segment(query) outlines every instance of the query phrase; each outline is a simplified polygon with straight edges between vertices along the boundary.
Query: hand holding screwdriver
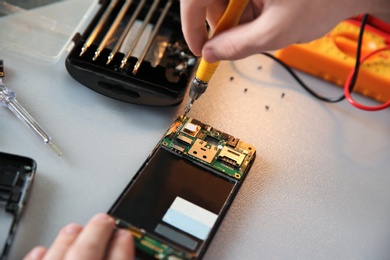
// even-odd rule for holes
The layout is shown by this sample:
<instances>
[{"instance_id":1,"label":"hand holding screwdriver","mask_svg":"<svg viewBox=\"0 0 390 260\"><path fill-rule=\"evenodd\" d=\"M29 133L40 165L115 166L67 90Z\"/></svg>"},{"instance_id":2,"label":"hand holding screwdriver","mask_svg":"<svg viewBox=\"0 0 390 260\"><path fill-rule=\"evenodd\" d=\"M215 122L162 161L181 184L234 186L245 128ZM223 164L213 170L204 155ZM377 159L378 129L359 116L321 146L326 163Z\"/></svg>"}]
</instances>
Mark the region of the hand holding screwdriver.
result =
<instances>
[{"instance_id":1,"label":"hand holding screwdriver","mask_svg":"<svg viewBox=\"0 0 390 260\"><path fill-rule=\"evenodd\" d=\"M220 60L235 60L243 58L262 52L276 50L291 44L308 42L324 35L341 21L362 13L370 13L386 22L390 22L390 1L384 0L359 1L353 0L276 0L251 0L241 18L240 25L219 34L209 40L206 29L205 20L214 29L226 7L228 0L185 0L180 3L181 20L183 33L190 50L197 56L201 56L209 62L214 62Z\"/></svg>"},{"instance_id":2,"label":"hand holding screwdriver","mask_svg":"<svg viewBox=\"0 0 390 260\"><path fill-rule=\"evenodd\" d=\"M196 75L191 83L190 90L190 98L187 104L184 112L184 116L189 112L195 100L197 100L206 90L208 86L209 81L213 75L219 64L219 61L214 62L210 63L206 61L202 58L196 73ZM219 21L213 33L213 36L218 34L224 31L229 29L238 24L239 20L247 5L250 0L230 0L228 5L222 17Z\"/></svg>"}]
</instances>

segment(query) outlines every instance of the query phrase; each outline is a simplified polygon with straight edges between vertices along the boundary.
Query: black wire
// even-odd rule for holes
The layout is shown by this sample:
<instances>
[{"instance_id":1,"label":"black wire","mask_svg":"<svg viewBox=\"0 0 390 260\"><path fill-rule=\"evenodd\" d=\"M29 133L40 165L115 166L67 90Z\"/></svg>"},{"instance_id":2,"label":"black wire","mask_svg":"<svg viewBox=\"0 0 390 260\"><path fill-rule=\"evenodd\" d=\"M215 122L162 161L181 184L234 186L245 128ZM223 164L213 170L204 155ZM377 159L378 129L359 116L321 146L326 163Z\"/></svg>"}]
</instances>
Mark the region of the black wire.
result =
<instances>
[{"instance_id":1,"label":"black wire","mask_svg":"<svg viewBox=\"0 0 390 260\"><path fill-rule=\"evenodd\" d=\"M349 93L351 93L355 85L359 72L360 62L361 50L363 39L364 29L368 19L369 15L370 14L365 14L362 19L359 35L357 45L357 49L355 65L354 71L349 87Z\"/></svg>"},{"instance_id":2,"label":"black wire","mask_svg":"<svg viewBox=\"0 0 390 260\"><path fill-rule=\"evenodd\" d=\"M271 54L264 52L260 53L272 59L284 67L299 84L309 93L313 96L318 99L326 102L333 103L339 102L345 99L345 94L337 98L331 98L325 97L319 94L313 90L303 82L301 78L293 71L291 67L281 60ZM352 92L356 82L358 76L360 64L361 49L362 45L364 30L366 24L368 19L369 14L365 14L362 19L360 30L357 43L357 47L356 60L353 75L349 87L349 92Z\"/></svg>"},{"instance_id":3,"label":"black wire","mask_svg":"<svg viewBox=\"0 0 390 260\"><path fill-rule=\"evenodd\" d=\"M333 103L339 102L345 99L345 97L343 94L341 97L337 98L328 98L321 95L317 93L304 83L300 77L293 71L291 67L290 67L285 63L281 60L277 58L271 54L263 52L261 54L265 55L274 60L284 67L291 75L300 85L302 87L309 93L313 96L318 99L326 102Z\"/></svg>"}]
</instances>

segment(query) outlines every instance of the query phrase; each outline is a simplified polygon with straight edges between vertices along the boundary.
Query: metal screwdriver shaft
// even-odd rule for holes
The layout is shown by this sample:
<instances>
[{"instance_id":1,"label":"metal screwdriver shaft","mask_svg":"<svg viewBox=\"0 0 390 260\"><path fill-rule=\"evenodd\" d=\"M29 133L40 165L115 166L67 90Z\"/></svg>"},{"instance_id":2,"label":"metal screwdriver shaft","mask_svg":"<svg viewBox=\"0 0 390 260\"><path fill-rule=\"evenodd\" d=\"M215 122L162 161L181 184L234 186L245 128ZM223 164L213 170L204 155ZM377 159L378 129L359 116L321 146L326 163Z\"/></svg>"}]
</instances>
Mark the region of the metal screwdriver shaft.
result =
<instances>
[{"instance_id":1,"label":"metal screwdriver shaft","mask_svg":"<svg viewBox=\"0 0 390 260\"><path fill-rule=\"evenodd\" d=\"M127 62L134 50L144 31L146 27L151 19L153 15L153 14L157 8L159 3L159 0L154 0L153 4L149 10L145 18L137 35L130 49L124 58L122 59L120 68L122 69L126 66Z\"/></svg>"},{"instance_id":2,"label":"metal screwdriver shaft","mask_svg":"<svg viewBox=\"0 0 390 260\"><path fill-rule=\"evenodd\" d=\"M33 118L19 103L16 99L16 96L14 92L6 87L2 82L2 80L0 77L0 105L7 107L21 120L29 127L43 140L46 145L47 143L56 154L60 156L62 155L62 151L51 141L51 137L45 132Z\"/></svg>"},{"instance_id":3,"label":"metal screwdriver shaft","mask_svg":"<svg viewBox=\"0 0 390 260\"><path fill-rule=\"evenodd\" d=\"M157 33L160 28L162 23L170 8L173 2L173 0L169 0L166 4L156 24L155 25L153 30L146 45L145 45L141 55L138 60L133 69L133 73L134 75L137 73L140 66L143 61L153 42L155 37L156 37Z\"/></svg>"},{"instance_id":4,"label":"metal screwdriver shaft","mask_svg":"<svg viewBox=\"0 0 390 260\"><path fill-rule=\"evenodd\" d=\"M190 97L188 102L184 110L184 117L188 114L192 107L194 103L206 90L208 86L208 83L219 65L219 61L213 63L209 63L202 58L198 68L195 76L191 83L189 95ZM230 0L228 5L223 15L217 25L213 33L213 36L219 34L219 33L229 29L238 24L239 20L247 5L250 0Z\"/></svg>"},{"instance_id":5,"label":"metal screwdriver shaft","mask_svg":"<svg viewBox=\"0 0 390 260\"><path fill-rule=\"evenodd\" d=\"M132 2L132 0L126 0L126 1L122 7L107 33L99 45L97 49L93 58L93 60L96 60L100 54L102 50L106 47L107 43L114 33L115 32L126 13Z\"/></svg>"},{"instance_id":6,"label":"metal screwdriver shaft","mask_svg":"<svg viewBox=\"0 0 390 260\"><path fill-rule=\"evenodd\" d=\"M143 7L146 2L146 0L142 0L138 5L137 8L131 17L130 20L124 30L112 51L111 52L106 63L108 65L112 60L116 54L119 50L123 43L127 35L134 23L136 19Z\"/></svg>"},{"instance_id":7,"label":"metal screwdriver shaft","mask_svg":"<svg viewBox=\"0 0 390 260\"><path fill-rule=\"evenodd\" d=\"M87 50L97 37L109 17L110 14L113 10L118 1L119 0L116 0L111 2L100 19L98 23L92 32L87 39L83 46L79 55L80 56L82 56Z\"/></svg>"}]
</instances>

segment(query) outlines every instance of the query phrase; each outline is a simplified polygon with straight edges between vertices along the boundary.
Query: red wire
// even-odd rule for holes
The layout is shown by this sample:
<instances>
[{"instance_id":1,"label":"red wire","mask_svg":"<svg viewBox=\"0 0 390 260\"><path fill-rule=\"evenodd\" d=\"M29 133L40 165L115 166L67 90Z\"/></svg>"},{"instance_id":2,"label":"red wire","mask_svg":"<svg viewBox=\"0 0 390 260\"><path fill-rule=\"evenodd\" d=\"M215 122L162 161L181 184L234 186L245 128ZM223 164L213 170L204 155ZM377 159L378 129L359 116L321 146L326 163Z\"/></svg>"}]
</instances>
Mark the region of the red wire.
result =
<instances>
[{"instance_id":1,"label":"red wire","mask_svg":"<svg viewBox=\"0 0 390 260\"><path fill-rule=\"evenodd\" d=\"M354 73L353 69L348 76L345 83L344 88L344 94L349 103L350 103L354 106L360 109L370 111L375 111L382 110L386 108L390 107L390 100L385 103L382 104L377 106L366 106L359 103L352 99L349 89L350 87L350 83ZM369 53L365 56L360 59L360 64L361 64L367 59L373 55L379 52L386 50L390 50L390 46L386 46L381 48L380 48Z\"/></svg>"}]
</instances>

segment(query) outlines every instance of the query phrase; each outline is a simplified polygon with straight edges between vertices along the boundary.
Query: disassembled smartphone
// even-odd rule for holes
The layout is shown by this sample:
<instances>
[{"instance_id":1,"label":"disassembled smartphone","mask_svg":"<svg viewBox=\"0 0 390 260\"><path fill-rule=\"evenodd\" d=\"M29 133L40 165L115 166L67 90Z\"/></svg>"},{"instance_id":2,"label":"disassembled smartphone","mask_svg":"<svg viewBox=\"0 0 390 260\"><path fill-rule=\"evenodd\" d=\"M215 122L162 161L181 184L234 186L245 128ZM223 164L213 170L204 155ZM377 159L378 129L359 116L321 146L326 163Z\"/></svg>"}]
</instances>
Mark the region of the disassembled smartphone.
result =
<instances>
[{"instance_id":1,"label":"disassembled smartphone","mask_svg":"<svg viewBox=\"0 0 390 260\"><path fill-rule=\"evenodd\" d=\"M6 259L10 249L23 208L29 193L28 192L35 175L36 167L36 162L32 159L25 157L0 152L0 206L5 212L0 212L0 245L3 245L0 257L1 260Z\"/></svg>"},{"instance_id":2,"label":"disassembled smartphone","mask_svg":"<svg viewBox=\"0 0 390 260\"><path fill-rule=\"evenodd\" d=\"M117 219L117 227L128 229L134 235L136 247L136 253L139 259L200 259L204 254L254 161L256 152L253 146L228 134L214 128L195 119L181 116L174 122L111 208L108 213Z\"/></svg>"}]
</instances>

